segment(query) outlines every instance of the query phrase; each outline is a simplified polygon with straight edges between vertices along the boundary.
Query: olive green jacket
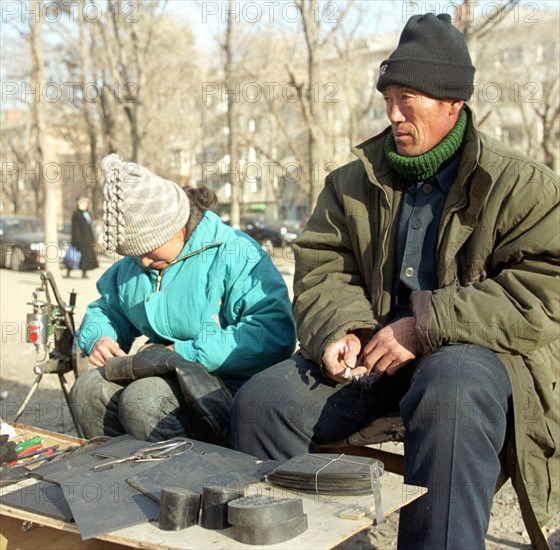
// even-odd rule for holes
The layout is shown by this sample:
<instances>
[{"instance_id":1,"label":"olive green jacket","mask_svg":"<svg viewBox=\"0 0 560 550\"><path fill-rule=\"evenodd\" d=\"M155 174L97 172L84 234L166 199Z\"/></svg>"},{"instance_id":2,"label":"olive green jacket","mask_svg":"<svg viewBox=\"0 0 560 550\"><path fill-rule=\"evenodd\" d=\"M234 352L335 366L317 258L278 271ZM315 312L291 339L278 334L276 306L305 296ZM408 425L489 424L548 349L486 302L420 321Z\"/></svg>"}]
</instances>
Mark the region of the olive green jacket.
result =
<instances>
[{"instance_id":1,"label":"olive green jacket","mask_svg":"<svg viewBox=\"0 0 560 550\"><path fill-rule=\"evenodd\" d=\"M422 354L450 343L463 342L481 345L497 353L507 368L513 389L514 423L503 457L503 471L512 478L522 509L523 517L535 547L548 547L540 529L559 508L560 468L560 401L559 397L560 351L559 301L560 247L559 178L551 170L478 131L472 113L466 108L470 118L456 180L448 195L440 223L436 255L438 290L413 292L411 300ZM398 215L405 183L387 166L382 147L388 129L354 149L359 159L335 170L328 176L311 219L295 246L294 310L302 354L319 364L326 344L354 331L365 341L391 320L391 295L394 277Z\"/></svg>"}]
</instances>

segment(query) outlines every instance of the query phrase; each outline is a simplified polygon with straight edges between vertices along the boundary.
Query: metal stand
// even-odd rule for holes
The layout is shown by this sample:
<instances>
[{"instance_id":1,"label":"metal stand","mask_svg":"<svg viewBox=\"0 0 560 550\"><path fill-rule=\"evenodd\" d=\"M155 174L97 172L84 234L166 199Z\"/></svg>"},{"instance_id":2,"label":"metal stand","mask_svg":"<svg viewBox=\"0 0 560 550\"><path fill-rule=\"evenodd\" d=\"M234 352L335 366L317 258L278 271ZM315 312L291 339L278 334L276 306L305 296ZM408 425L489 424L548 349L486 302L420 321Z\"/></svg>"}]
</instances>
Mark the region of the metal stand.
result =
<instances>
[{"instance_id":1,"label":"metal stand","mask_svg":"<svg viewBox=\"0 0 560 550\"><path fill-rule=\"evenodd\" d=\"M33 308L33 313L27 315L27 342L34 344L38 352L48 353L49 359L41 364L35 366L33 370L36 375L35 380L15 416L16 422L23 413L45 374L57 374L65 398L75 427L79 437L83 437L83 433L76 420L69 398L70 387L64 375L68 372L73 371L76 379L80 371L79 366L80 352L76 343L76 333L73 315L76 299L76 292L70 292L70 301L68 305L63 301L51 273L42 270L40 275L42 284L33 294L33 301L29 303ZM38 299L38 293L44 293L45 297L43 301ZM50 289L54 295L55 301L51 300Z\"/></svg>"},{"instance_id":2,"label":"metal stand","mask_svg":"<svg viewBox=\"0 0 560 550\"><path fill-rule=\"evenodd\" d=\"M84 437L82 430L75 418L74 413L69 400L70 386L64 375L69 369L61 369L59 365L59 360L50 360L34 367L34 373L37 375L31 387L15 416L14 421L18 421L19 417L23 414L36 390L37 390L43 378L44 374L58 374L59 381L75 428L79 437ZM53 363L55 364L53 369Z\"/></svg>"}]
</instances>

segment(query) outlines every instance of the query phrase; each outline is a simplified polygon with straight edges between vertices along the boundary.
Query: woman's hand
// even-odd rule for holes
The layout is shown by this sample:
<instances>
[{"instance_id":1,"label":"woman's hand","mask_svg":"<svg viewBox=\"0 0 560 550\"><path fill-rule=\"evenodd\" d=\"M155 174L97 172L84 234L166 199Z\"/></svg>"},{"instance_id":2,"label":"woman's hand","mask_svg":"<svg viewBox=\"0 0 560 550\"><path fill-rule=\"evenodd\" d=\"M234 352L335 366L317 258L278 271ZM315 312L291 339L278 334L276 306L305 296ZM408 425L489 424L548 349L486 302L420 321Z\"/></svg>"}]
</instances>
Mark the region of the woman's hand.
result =
<instances>
[{"instance_id":1,"label":"woman's hand","mask_svg":"<svg viewBox=\"0 0 560 550\"><path fill-rule=\"evenodd\" d=\"M88 359L95 367L104 367L107 359L116 356L125 356L127 355L111 337L101 337L94 345Z\"/></svg>"},{"instance_id":2,"label":"woman's hand","mask_svg":"<svg viewBox=\"0 0 560 550\"><path fill-rule=\"evenodd\" d=\"M357 367L357 362L361 349L361 343L358 337L353 334L346 334L344 337L337 341L329 343L325 348L322 358L324 372L330 378L338 383L346 383L352 378L358 378L366 374L367 370L363 367Z\"/></svg>"}]
</instances>

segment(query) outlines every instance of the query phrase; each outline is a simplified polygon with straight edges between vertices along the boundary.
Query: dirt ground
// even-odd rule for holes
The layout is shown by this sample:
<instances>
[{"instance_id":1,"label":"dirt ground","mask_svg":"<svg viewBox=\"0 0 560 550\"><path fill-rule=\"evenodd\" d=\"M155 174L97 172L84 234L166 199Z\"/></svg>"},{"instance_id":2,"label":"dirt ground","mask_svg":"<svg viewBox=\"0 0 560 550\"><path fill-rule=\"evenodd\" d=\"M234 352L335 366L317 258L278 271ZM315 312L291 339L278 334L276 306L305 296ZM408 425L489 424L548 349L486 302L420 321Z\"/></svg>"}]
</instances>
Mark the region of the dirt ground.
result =
<instances>
[{"instance_id":1,"label":"dirt ground","mask_svg":"<svg viewBox=\"0 0 560 550\"><path fill-rule=\"evenodd\" d=\"M13 420L17 411L36 378L32 368L40 359L32 345L25 342L25 322L33 292L40 282L38 272L17 273L1 268L0 273L0 314L2 329L2 342L0 354L0 416L5 420ZM47 373L42 379L37 389L19 420L22 423L70 435L76 434L57 375ZM522 521L516 496L509 481L495 496L490 526L486 539L487 550L518 549L530 549L529 540ZM396 548L398 513L393 513L379 526L362 531L338 547L342 550L362 550L369 548L382 550ZM82 280L80 272L73 272L71 279L58 278L57 282L63 299L67 301L71 290L77 291L76 321L80 322L87 304L96 297L95 281L110 263L111 258L104 258L100 268L89 273L89 278ZM293 262L289 252L276 249L270 254L283 274L290 289L293 275ZM552 548L560 550L560 515L557 514L545 529ZM73 384L73 373L67 375L68 383Z\"/></svg>"}]
</instances>

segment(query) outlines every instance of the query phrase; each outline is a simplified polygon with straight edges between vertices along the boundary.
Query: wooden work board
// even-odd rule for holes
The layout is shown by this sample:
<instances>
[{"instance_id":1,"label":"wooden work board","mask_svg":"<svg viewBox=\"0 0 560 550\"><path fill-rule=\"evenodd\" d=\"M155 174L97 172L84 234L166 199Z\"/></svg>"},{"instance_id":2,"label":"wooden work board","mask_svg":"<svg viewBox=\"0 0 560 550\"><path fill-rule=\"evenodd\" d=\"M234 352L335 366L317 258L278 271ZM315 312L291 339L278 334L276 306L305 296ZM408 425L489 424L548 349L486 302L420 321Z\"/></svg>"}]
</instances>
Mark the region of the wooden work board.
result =
<instances>
[{"instance_id":1,"label":"wooden work board","mask_svg":"<svg viewBox=\"0 0 560 550\"><path fill-rule=\"evenodd\" d=\"M0 548L5 549L82 549L113 549L131 547L136 548L170 550L177 549L221 549L254 548L257 547L235 541L233 527L222 530L209 530L196 525L179 531L162 531L155 522L147 522L108 533L95 539L82 541L77 525L0 503ZM374 524L373 495L347 496L298 493L265 482L248 485L245 489L246 495L264 494L273 498L302 498L304 512L307 516L308 527L305 532L285 542L265 546L270 549L281 548L286 549L331 548L343 542L360 531ZM426 492L425 488L406 485L397 481L387 481L381 478L381 496L385 515L392 513ZM58 444L61 448L81 444L83 440L64 435L15 424L16 432L24 438L41 435L46 445ZM34 479L28 479L0 489L4 494L39 482ZM353 511L364 508L373 510L367 516ZM342 512L349 512L354 519L344 519L338 516Z\"/></svg>"}]
</instances>

